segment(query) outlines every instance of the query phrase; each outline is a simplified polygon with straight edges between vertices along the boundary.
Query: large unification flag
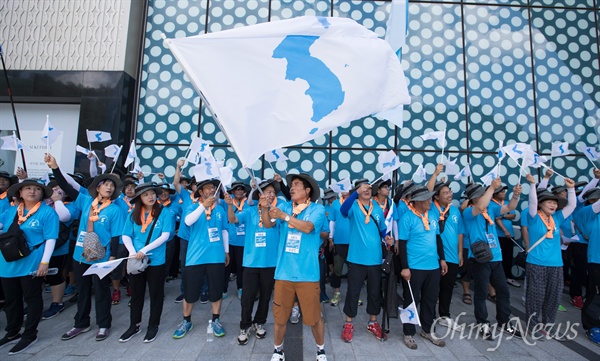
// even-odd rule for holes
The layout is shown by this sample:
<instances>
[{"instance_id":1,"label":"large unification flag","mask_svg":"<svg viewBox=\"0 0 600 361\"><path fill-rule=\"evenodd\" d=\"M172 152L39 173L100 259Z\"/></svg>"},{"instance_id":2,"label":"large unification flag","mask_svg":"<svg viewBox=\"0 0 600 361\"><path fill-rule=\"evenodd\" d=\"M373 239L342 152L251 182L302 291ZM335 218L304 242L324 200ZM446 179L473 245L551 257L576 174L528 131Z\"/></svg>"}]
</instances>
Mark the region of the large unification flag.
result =
<instances>
[{"instance_id":1,"label":"large unification flag","mask_svg":"<svg viewBox=\"0 0 600 361\"><path fill-rule=\"evenodd\" d=\"M270 22L184 38L165 39L165 42L223 130L243 166L250 166L262 155L271 150L312 140L340 126L369 115L410 103L410 99L400 61L388 43L373 32L351 19L305 16L286 20Z\"/></svg>"},{"instance_id":2,"label":"large unification flag","mask_svg":"<svg viewBox=\"0 0 600 361\"><path fill-rule=\"evenodd\" d=\"M87 138L89 143L96 142L102 142L111 140L111 134L107 132L92 130L86 130Z\"/></svg>"},{"instance_id":3,"label":"large unification flag","mask_svg":"<svg viewBox=\"0 0 600 361\"><path fill-rule=\"evenodd\" d=\"M569 149L569 143L567 142L559 142L557 143L553 143L552 146L551 156L553 157L564 156L570 155L571 153Z\"/></svg>"}]
</instances>

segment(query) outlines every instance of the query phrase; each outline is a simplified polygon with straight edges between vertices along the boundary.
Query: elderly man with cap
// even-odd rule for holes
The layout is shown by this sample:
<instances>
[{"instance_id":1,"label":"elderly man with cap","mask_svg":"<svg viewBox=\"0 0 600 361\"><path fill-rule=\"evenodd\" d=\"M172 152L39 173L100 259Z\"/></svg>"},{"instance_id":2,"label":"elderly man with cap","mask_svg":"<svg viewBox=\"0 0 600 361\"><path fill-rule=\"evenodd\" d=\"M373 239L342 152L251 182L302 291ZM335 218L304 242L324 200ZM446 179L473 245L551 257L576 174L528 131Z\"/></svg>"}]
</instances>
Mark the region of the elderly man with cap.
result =
<instances>
[{"instance_id":1,"label":"elderly man with cap","mask_svg":"<svg viewBox=\"0 0 600 361\"><path fill-rule=\"evenodd\" d=\"M520 283L513 279L512 272L514 245L512 240L514 237L514 233L512 221L516 218L516 213L514 210L501 215L495 219L499 234L498 235L500 246L502 250L502 264L508 284L514 287L521 287ZM495 190L490 203L490 207L496 208L496 211L506 204L506 193L508 189L507 185L502 185L500 188Z\"/></svg>"},{"instance_id":2,"label":"elderly man with cap","mask_svg":"<svg viewBox=\"0 0 600 361\"><path fill-rule=\"evenodd\" d=\"M343 271L343 266L346 261L348 253L348 247L350 235L350 225L348 217L343 217L340 211L341 206L348 198L350 192L342 192L339 199L335 200L331 205L328 216L329 226L329 238L328 243L334 247L333 267L333 271L330 277L330 285L334 290L334 294L330 301L332 306L337 306L341 298L340 288L341 286L341 279Z\"/></svg>"},{"instance_id":3,"label":"elderly man with cap","mask_svg":"<svg viewBox=\"0 0 600 361\"><path fill-rule=\"evenodd\" d=\"M521 337L520 331L513 326L509 324L510 312L510 295L502 264L502 254L497 234L495 219L501 215L515 209L518 203L521 192L521 185L516 185L513 189L513 194L509 203L499 208L489 207L494 191L502 186L501 178L495 178L487 189L478 184L474 184L466 190L470 206L463 211L463 218L471 246L469 252L469 257L473 258L472 246L477 242L485 242L489 247L492 259L483 263L477 262L473 263L472 276L475 284L474 289L474 311L477 323L480 324L479 331L484 339L492 340L492 332L487 319L488 315L486 301L489 284L496 290L496 312L497 326L505 332L516 337Z\"/></svg>"},{"instance_id":4,"label":"elderly man with cap","mask_svg":"<svg viewBox=\"0 0 600 361\"><path fill-rule=\"evenodd\" d=\"M73 255L73 268L77 284L78 298L78 305L74 327L61 336L61 340L68 340L90 330L90 317L92 293L93 287L95 300L96 319L99 329L95 336L97 341L105 340L109 335L112 319L110 311L111 299L109 284L110 280L106 278L101 279L96 275L83 275L94 263L105 262L115 251L113 245L118 243L123 229L124 217L121 210L114 202L118 197L122 188L122 183L119 177L113 174L103 174L96 177L85 193L76 191L66 180L53 156L46 154L45 161L52 170L58 185L74 200L75 205L81 212L81 220L79 225L77 241ZM105 250L104 258L95 259L84 253L84 246L86 242L90 244L100 243ZM99 242L93 242L96 237Z\"/></svg>"},{"instance_id":5,"label":"elderly man with cap","mask_svg":"<svg viewBox=\"0 0 600 361\"><path fill-rule=\"evenodd\" d=\"M532 175L528 173L527 180L531 185L528 201L527 221L530 240L535 243L530 244L527 250L526 268L527 278L526 298L525 307L529 331L535 340L544 337L536 328L538 321L538 316L542 314L542 324L552 327L555 321L563 284L560 226L574 210L576 206L576 197L574 189L574 182L570 179L565 179L565 183L568 190L568 202L565 207L564 200L544 189L539 191L535 189L535 180ZM558 341L565 341L565 337L556 330L544 330Z\"/></svg>"},{"instance_id":6,"label":"elderly man with cap","mask_svg":"<svg viewBox=\"0 0 600 361\"><path fill-rule=\"evenodd\" d=\"M452 199L453 193L450 187L450 181L443 180L436 182L437 176L443 171L443 165L439 164L426 185L429 191L433 191L433 205L430 209L430 214L433 220L437 222L443 245L444 254L448 270L446 274L441 276L439 288L439 293L438 312L440 317L438 324L452 329L461 330L462 326L456 323L450 316L450 306L454 287L457 277L458 270L463 264L463 249L464 227L461 213L459 209L452 205Z\"/></svg>"},{"instance_id":7,"label":"elderly man with cap","mask_svg":"<svg viewBox=\"0 0 600 361\"><path fill-rule=\"evenodd\" d=\"M279 241L279 228L269 220L269 207L276 207L279 201L275 196L279 191L279 183L272 179L263 181L258 185L263 193L256 192L252 194L255 202L261 199L256 207L246 207L240 212L235 212L232 196L225 194L225 201L228 206L228 219L230 223L245 227L245 238L243 263L244 273L242 288L240 332L237 341L239 345L246 345L251 332L255 331L256 338L263 339L267 336L264 326L267 320L270 299L272 294ZM260 289L260 294L258 306L253 320L252 313L256 296ZM271 223L269 228L266 223Z\"/></svg>"},{"instance_id":8,"label":"elderly man with cap","mask_svg":"<svg viewBox=\"0 0 600 361\"><path fill-rule=\"evenodd\" d=\"M271 361L281 361L285 359L283 348L283 341L285 336L287 323L297 295L303 314L303 323L312 328L312 332L317 345L317 360L323 361L327 359L324 349L324 325L321 313L319 278L319 250L321 243L320 232L325 221L325 212L324 207L316 202L320 195L319 187L314 179L306 173L299 174L287 174L286 180L290 188L291 201L282 203L280 207L271 207L269 213L271 219L264 220L267 227L272 226L271 218L280 220L280 242L275 277L273 305L274 323L274 352Z\"/></svg>"},{"instance_id":9,"label":"elderly man with cap","mask_svg":"<svg viewBox=\"0 0 600 361\"><path fill-rule=\"evenodd\" d=\"M233 223L230 220L228 229L230 237L229 241L230 257L230 262L225 271L225 280L223 290L223 298L227 298L227 291L230 278L230 274L235 275L237 288L237 296L240 301L242 297L243 275L243 259L244 255L245 231L246 225ZM247 196L251 189L250 186L241 181L237 181L232 183L228 192L232 197L232 203L229 207L236 214L249 207L247 200Z\"/></svg>"},{"instance_id":10,"label":"elderly man with cap","mask_svg":"<svg viewBox=\"0 0 600 361\"><path fill-rule=\"evenodd\" d=\"M44 278L47 274L49 262L58 236L59 221L58 216L44 201L52 195L52 189L44 185L42 181L31 179L27 179L22 182L12 185L8 190L9 199L17 198L19 205L8 208L0 217L0 228L5 232L10 232L12 227L19 228L24 234L31 254L18 259L7 259L4 248L0 254L0 275L3 288L6 294L6 304L5 309L7 317L6 334L0 341L0 347L8 344L17 343L8 354L17 354L25 350L37 340L37 327L41 318L43 306L42 289ZM28 311L24 332L19 334L24 322L24 307L23 302L27 303Z\"/></svg>"},{"instance_id":11,"label":"elderly man with cap","mask_svg":"<svg viewBox=\"0 0 600 361\"><path fill-rule=\"evenodd\" d=\"M386 240L389 244L393 244L393 237L386 235L386 231L384 211L372 199L372 189L367 179L360 179L354 182L354 189L350 196L341 207L340 211L342 215L350 220L350 232L348 258L348 287L343 311L346 317L342 332L342 341L352 343L354 328L351 320L356 317L358 310L358 304L360 293L364 280L367 279L367 313L371 316L366 329L375 336L378 340L383 341L388 338L377 321L377 317L381 309L381 283L382 239Z\"/></svg>"},{"instance_id":12,"label":"elderly man with cap","mask_svg":"<svg viewBox=\"0 0 600 361\"><path fill-rule=\"evenodd\" d=\"M438 299L440 284L440 277L446 274L448 269L445 259L443 243L439 233L438 223L434 218L430 210L431 206L431 199L434 193L424 186L416 186L412 192L408 210L399 221L398 234L398 246L402 271L404 294L404 308L414 302L415 306L420 305L419 317L422 329L419 336L430 341L436 346L441 347L445 346L445 342L436 336L433 327L433 323L435 315L435 306ZM404 343L409 349L416 349L417 345L414 339L416 328L415 324L403 323Z\"/></svg>"},{"instance_id":13,"label":"elderly man with cap","mask_svg":"<svg viewBox=\"0 0 600 361\"><path fill-rule=\"evenodd\" d=\"M178 339L183 338L192 328L191 315L194 305L200 298L202 281L206 275L208 283L208 296L212 309L212 324L214 336L225 337L225 330L220 321L220 315L222 300L222 289L224 281L225 267L229 262L229 236L227 228L227 215L221 206L216 203L215 193L220 184L220 180L208 179L197 182L194 198L199 199L198 205L190 205L183 222L190 227L190 236L186 259L185 272L183 276L184 288L183 313L183 319L174 333L173 338Z\"/></svg>"}]
</instances>

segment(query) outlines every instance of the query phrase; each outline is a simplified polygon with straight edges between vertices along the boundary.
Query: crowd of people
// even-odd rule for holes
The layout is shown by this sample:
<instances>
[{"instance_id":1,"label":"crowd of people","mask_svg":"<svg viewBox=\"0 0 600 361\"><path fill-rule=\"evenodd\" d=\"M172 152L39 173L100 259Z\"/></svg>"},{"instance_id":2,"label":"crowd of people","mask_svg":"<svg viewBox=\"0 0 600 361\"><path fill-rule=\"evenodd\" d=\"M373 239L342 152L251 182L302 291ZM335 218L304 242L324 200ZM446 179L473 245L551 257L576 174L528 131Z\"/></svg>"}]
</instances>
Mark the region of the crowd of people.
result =
<instances>
[{"instance_id":1,"label":"crowd of people","mask_svg":"<svg viewBox=\"0 0 600 361\"><path fill-rule=\"evenodd\" d=\"M130 296L130 324L118 340L126 343L145 329L144 343L152 342L158 335L163 307L165 282L181 277L181 295L174 301L182 303L182 319L171 337L181 340L193 327L192 312L196 302L211 303L212 318L208 321L216 338L227 334L221 320L221 306L230 281L234 279L241 304L238 345L247 345L249 337L266 338L265 324L270 310L274 319L274 361L284 360L284 342L287 324L301 321L312 329L318 361L326 360L322 304L339 305L342 277L347 279L341 340L352 343L363 288L366 280L366 330L378 340L386 341L385 312L381 324L378 319L396 293L396 276L403 290L402 309L417 305L421 337L442 348L446 342L436 334L435 325L459 330L465 327L450 316L453 288L460 275L464 303L472 305L481 338L493 339L493 327L515 337L545 337L566 340L555 321L564 284L568 277L572 306L581 309L582 325L589 340L600 346L599 304L600 295L600 170L593 169L593 177L587 184L564 178L563 184L549 185L554 172L547 171L538 183L530 173L526 178L530 191L524 200L520 183L509 190L498 177L488 186L470 182L459 199L442 176L445 167L439 163L430 179L423 186L407 180L392 192L392 181L357 179L349 192L322 191L313 177L303 172L250 183L237 181L226 189L219 179L195 179L182 176L183 159L179 161L171 184L159 173L161 183L145 182L143 174L105 173L105 166L98 175L93 161L91 178L63 172L52 155L44 157L52 175L49 183L29 178L21 168L15 176L0 171L0 228L6 237L0 239L0 304L7 317L6 334L0 340L0 347L14 344L8 354L19 354L36 342L39 320L55 317L64 310L63 297L67 288L76 288L77 306L73 327L60 337L67 341L91 330L91 304L95 304L96 341L109 337L112 323L111 306L121 302L120 285L125 285ZM525 326L511 322L510 287L522 287L512 274L515 237L513 231L517 208L523 200L527 205L520 218L525 261ZM128 257L105 278L89 272L96 264ZM402 330L405 347L416 349L417 324L405 322ZM486 299L496 303L496 324L489 323ZM150 310L146 328L142 327L146 288L149 292ZM9 252L23 234L28 252ZM53 301L45 311L42 294L47 284ZM393 281L391 293L382 285ZM393 267L387 274L382 263Z\"/></svg>"}]
</instances>

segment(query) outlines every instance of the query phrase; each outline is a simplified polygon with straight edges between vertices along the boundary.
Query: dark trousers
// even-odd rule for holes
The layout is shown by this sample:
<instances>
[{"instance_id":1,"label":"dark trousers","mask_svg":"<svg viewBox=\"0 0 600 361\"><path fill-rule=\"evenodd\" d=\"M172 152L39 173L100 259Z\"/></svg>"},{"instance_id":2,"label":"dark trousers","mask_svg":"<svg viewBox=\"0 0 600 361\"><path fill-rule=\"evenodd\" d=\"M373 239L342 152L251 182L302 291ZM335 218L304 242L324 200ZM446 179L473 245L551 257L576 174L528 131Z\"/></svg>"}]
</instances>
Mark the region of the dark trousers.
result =
<instances>
[{"instance_id":1,"label":"dark trousers","mask_svg":"<svg viewBox=\"0 0 600 361\"><path fill-rule=\"evenodd\" d=\"M588 277L588 268L587 257L588 245L583 243L571 243L568 249L570 253L570 265L571 273L569 291L571 297L580 296L584 295L583 290L584 285L587 285Z\"/></svg>"},{"instance_id":2,"label":"dark trousers","mask_svg":"<svg viewBox=\"0 0 600 361\"><path fill-rule=\"evenodd\" d=\"M131 326L141 324L146 287L146 283L148 285L150 300L150 314L148 326L159 326L163 308L164 296L164 284L166 276L166 266L164 265L152 266L147 267L145 271L139 274L130 274L129 276L131 291L130 322Z\"/></svg>"},{"instance_id":3,"label":"dark trousers","mask_svg":"<svg viewBox=\"0 0 600 361\"><path fill-rule=\"evenodd\" d=\"M334 244L335 251L334 258L334 269L333 273L330 278L331 287L336 288L340 288L341 284L341 278L343 270L343 266L346 261L348 252L349 244Z\"/></svg>"},{"instance_id":4,"label":"dark trousers","mask_svg":"<svg viewBox=\"0 0 600 361\"><path fill-rule=\"evenodd\" d=\"M505 278L513 278L512 272L513 260L513 255L514 245L510 238L506 237L498 237L502 252L502 267L504 271Z\"/></svg>"},{"instance_id":5,"label":"dark trousers","mask_svg":"<svg viewBox=\"0 0 600 361\"><path fill-rule=\"evenodd\" d=\"M473 265L473 271L472 278L474 281L474 312L477 323L488 323L488 313L486 303L489 283L496 291L496 319L501 326L508 322L511 314L510 305L510 295L503 268L501 262L497 261L495 262L479 263L475 262Z\"/></svg>"},{"instance_id":6,"label":"dark trousers","mask_svg":"<svg viewBox=\"0 0 600 361\"><path fill-rule=\"evenodd\" d=\"M240 329L248 329L253 323L258 324L266 324L270 301L274 285L274 277L275 267L269 268L244 268L244 282L242 288L241 311L241 316ZM260 296L254 319L252 319L252 313L256 295L260 288Z\"/></svg>"},{"instance_id":7,"label":"dark trousers","mask_svg":"<svg viewBox=\"0 0 600 361\"><path fill-rule=\"evenodd\" d=\"M182 295L184 292L184 284L183 279L186 262L187 250L189 241L182 238L178 238L180 239L180 256L181 274L181 278L180 291Z\"/></svg>"},{"instance_id":8,"label":"dark trousers","mask_svg":"<svg viewBox=\"0 0 600 361\"><path fill-rule=\"evenodd\" d=\"M435 331L431 329L435 315L435 308L438 298L441 273L440 268L432 270L417 270L411 269L410 285L413 293L415 305L419 307L419 316L422 330L427 333ZM413 302L407 282L403 278L404 298L403 308L407 308ZM416 327L414 324L407 323L403 324L403 335L415 336L416 332Z\"/></svg>"},{"instance_id":9,"label":"dark trousers","mask_svg":"<svg viewBox=\"0 0 600 361\"><path fill-rule=\"evenodd\" d=\"M438 309L440 317L450 317L450 306L452 298L454 286L456 281L459 267L458 264L452 263L447 262L448 272L440 278L439 295L439 302Z\"/></svg>"},{"instance_id":10,"label":"dark trousers","mask_svg":"<svg viewBox=\"0 0 600 361\"><path fill-rule=\"evenodd\" d=\"M237 277L236 278L237 290L242 289L243 285L243 260L244 246L234 246L230 245L229 248L230 262L225 268L225 280L223 288L223 292L226 293L228 288L230 273L235 273Z\"/></svg>"},{"instance_id":11,"label":"dark trousers","mask_svg":"<svg viewBox=\"0 0 600 361\"><path fill-rule=\"evenodd\" d=\"M365 279L367 279L367 313L370 315L378 315L381 308L381 265L368 266L352 263L348 263L348 285L343 312L350 318L356 317L358 310L358 303L362 286Z\"/></svg>"},{"instance_id":12,"label":"dark trousers","mask_svg":"<svg viewBox=\"0 0 600 361\"><path fill-rule=\"evenodd\" d=\"M166 274L174 278L178 277L179 271L179 261L178 257L175 257L176 253L178 256L180 247L180 242L178 236L174 236L171 240L167 242L166 249L166 259L165 264L166 270Z\"/></svg>"},{"instance_id":13,"label":"dark trousers","mask_svg":"<svg viewBox=\"0 0 600 361\"><path fill-rule=\"evenodd\" d=\"M319 256L320 279L320 285L321 293L325 293L326 291L326 271L328 268L327 261L325 257L323 257Z\"/></svg>"},{"instance_id":14,"label":"dark trousers","mask_svg":"<svg viewBox=\"0 0 600 361\"><path fill-rule=\"evenodd\" d=\"M587 311L594 298L600 297L597 292L600 288L600 264L596 263L588 263L588 289L586 300L583 307L581 312L582 318L582 325L585 330L589 330L595 327L600 327L600 323L596 314L596 318L590 317L587 313Z\"/></svg>"},{"instance_id":15,"label":"dark trousers","mask_svg":"<svg viewBox=\"0 0 600 361\"><path fill-rule=\"evenodd\" d=\"M28 312L22 337L24 339L34 339L37 335L37 327L41 319L43 308L42 290L43 278L27 276L2 279L1 280L6 299L6 304L4 309L7 317L7 325L5 329L8 336L13 336L19 333L23 324L24 314L24 306L23 302L27 303Z\"/></svg>"},{"instance_id":16,"label":"dark trousers","mask_svg":"<svg viewBox=\"0 0 600 361\"><path fill-rule=\"evenodd\" d=\"M74 328L86 328L90 326L90 318L92 294L92 286L94 291L96 318L97 325L101 328L110 328L112 320L111 311L111 280L108 276L101 279L96 275L86 276L82 275L91 265L73 260L73 270L77 286L78 295L77 308L77 312L74 318L75 322Z\"/></svg>"}]
</instances>

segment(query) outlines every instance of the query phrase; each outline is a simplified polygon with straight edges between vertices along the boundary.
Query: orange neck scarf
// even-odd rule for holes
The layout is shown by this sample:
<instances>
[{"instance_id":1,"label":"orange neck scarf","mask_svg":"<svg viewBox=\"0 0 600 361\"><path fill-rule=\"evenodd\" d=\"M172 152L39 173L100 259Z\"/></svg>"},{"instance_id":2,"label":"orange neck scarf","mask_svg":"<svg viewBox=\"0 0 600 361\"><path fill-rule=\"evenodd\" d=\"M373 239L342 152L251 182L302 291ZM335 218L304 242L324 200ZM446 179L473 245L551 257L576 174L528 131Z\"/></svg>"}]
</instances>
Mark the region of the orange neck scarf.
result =
<instances>
[{"instance_id":1,"label":"orange neck scarf","mask_svg":"<svg viewBox=\"0 0 600 361\"><path fill-rule=\"evenodd\" d=\"M497 199L492 198L492 201L502 207L504 205L504 201L502 202L495 200Z\"/></svg>"},{"instance_id":2,"label":"orange neck scarf","mask_svg":"<svg viewBox=\"0 0 600 361\"><path fill-rule=\"evenodd\" d=\"M199 198L196 198L194 195L195 192L191 192L193 193L190 193L190 199L191 199L193 204L197 203Z\"/></svg>"},{"instance_id":3,"label":"orange neck scarf","mask_svg":"<svg viewBox=\"0 0 600 361\"><path fill-rule=\"evenodd\" d=\"M126 198L128 197L123 197L124 202L128 205L129 209L128 208L128 213L131 212L134 206L129 202L131 201Z\"/></svg>"},{"instance_id":4,"label":"orange neck scarf","mask_svg":"<svg viewBox=\"0 0 600 361\"><path fill-rule=\"evenodd\" d=\"M494 223L490 216L489 215L487 211L487 209L485 209L482 213L481 211L481 215L487 220L490 225L493 225Z\"/></svg>"},{"instance_id":5,"label":"orange neck scarf","mask_svg":"<svg viewBox=\"0 0 600 361\"><path fill-rule=\"evenodd\" d=\"M248 198L243 198L239 203L235 198L233 200L232 199L234 207L238 210L236 211L241 212L247 199Z\"/></svg>"},{"instance_id":6,"label":"orange neck scarf","mask_svg":"<svg viewBox=\"0 0 600 361\"><path fill-rule=\"evenodd\" d=\"M377 203L384 212L385 212L387 207L388 201L387 197L386 199L385 197L383 204L381 203L379 203L377 196L375 199Z\"/></svg>"},{"instance_id":7,"label":"orange neck scarf","mask_svg":"<svg viewBox=\"0 0 600 361\"><path fill-rule=\"evenodd\" d=\"M4 200L7 196L7 191L6 191L0 194L0 200Z\"/></svg>"},{"instance_id":8,"label":"orange neck scarf","mask_svg":"<svg viewBox=\"0 0 600 361\"><path fill-rule=\"evenodd\" d=\"M428 231L430 230L429 222L428 217L428 212L423 213L425 214L420 214L412 204L409 204L408 207L414 214L422 220L425 230Z\"/></svg>"},{"instance_id":9,"label":"orange neck scarf","mask_svg":"<svg viewBox=\"0 0 600 361\"><path fill-rule=\"evenodd\" d=\"M543 222L547 229L546 238L553 238L553 234L555 227L555 222L552 216L548 216L546 220L546 216L542 211L538 210L538 214L540 218Z\"/></svg>"},{"instance_id":10,"label":"orange neck scarf","mask_svg":"<svg viewBox=\"0 0 600 361\"><path fill-rule=\"evenodd\" d=\"M304 203L300 204L296 204L295 202L292 204L293 208L292 213L292 217L296 217L309 206L311 202L310 199L307 199ZM288 228L295 228L290 224L288 223Z\"/></svg>"},{"instance_id":11,"label":"orange neck scarf","mask_svg":"<svg viewBox=\"0 0 600 361\"><path fill-rule=\"evenodd\" d=\"M112 200L103 201L105 202L99 207L98 206L99 200L97 197L93 202L90 209L89 218L90 221L93 222L97 221L99 218L99 213L104 209L109 206L112 202Z\"/></svg>"},{"instance_id":12,"label":"orange neck scarf","mask_svg":"<svg viewBox=\"0 0 600 361\"><path fill-rule=\"evenodd\" d=\"M151 209L149 213L148 211L148 215L146 217L145 211L141 212L140 211L141 224L142 222L141 229L141 233L145 233L147 229L148 225L149 226L153 219L153 214L152 216L153 211Z\"/></svg>"},{"instance_id":13,"label":"orange neck scarf","mask_svg":"<svg viewBox=\"0 0 600 361\"><path fill-rule=\"evenodd\" d=\"M28 212L26 216L22 215L24 214L24 206L25 206L23 202L20 203L17 209L18 219L18 224L20 225L24 223L29 218L37 212L41 205L41 201L40 201Z\"/></svg>"},{"instance_id":14,"label":"orange neck scarf","mask_svg":"<svg viewBox=\"0 0 600 361\"><path fill-rule=\"evenodd\" d=\"M370 203L368 211L365 208L365 207L359 199L357 202L361 211L365 216L365 220L364 223L367 224L370 222L371 215L373 210L373 201L371 200L369 201Z\"/></svg>"},{"instance_id":15,"label":"orange neck scarf","mask_svg":"<svg viewBox=\"0 0 600 361\"><path fill-rule=\"evenodd\" d=\"M171 204L171 200L169 197L167 200L163 202L164 201L159 201L159 202L163 207L167 207Z\"/></svg>"},{"instance_id":16,"label":"orange neck scarf","mask_svg":"<svg viewBox=\"0 0 600 361\"><path fill-rule=\"evenodd\" d=\"M207 221L210 221L211 219L212 212L214 209L216 205L216 203L210 207L206 209L205 208L205 213Z\"/></svg>"},{"instance_id":17,"label":"orange neck scarf","mask_svg":"<svg viewBox=\"0 0 600 361\"><path fill-rule=\"evenodd\" d=\"M450 208L450 205L446 206L445 210L443 212L440 205L438 201L436 200L434 200L434 204L438 210L440 214L440 221L441 221L445 220L446 216Z\"/></svg>"}]
</instances>

